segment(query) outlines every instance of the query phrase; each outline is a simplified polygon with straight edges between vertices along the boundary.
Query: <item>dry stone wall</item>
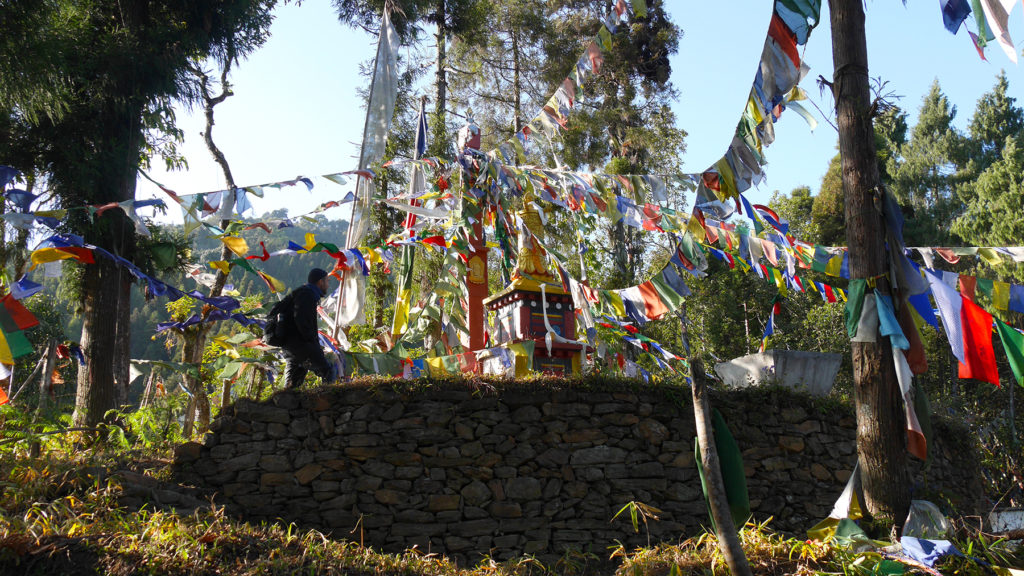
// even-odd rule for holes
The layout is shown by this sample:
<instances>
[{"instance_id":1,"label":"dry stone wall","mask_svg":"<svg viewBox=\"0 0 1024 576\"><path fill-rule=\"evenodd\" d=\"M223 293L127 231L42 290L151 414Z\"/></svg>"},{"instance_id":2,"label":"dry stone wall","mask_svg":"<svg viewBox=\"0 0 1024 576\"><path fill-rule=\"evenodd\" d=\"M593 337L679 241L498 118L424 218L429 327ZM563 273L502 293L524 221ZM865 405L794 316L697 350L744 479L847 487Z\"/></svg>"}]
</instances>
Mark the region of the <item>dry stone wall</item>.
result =
<instances>
[{"instance_id":1,"label":"dry stone wall","mask_svg":"<svg viewBox=\"0 0 1024 576\"><path fill-rule=\"evenodd\" d=\"M240 399L215 421L203 444L184 444L177 450L175 468L178 477L212 491L229 512L254 520L278 518L346 537L358 525L365 543L389 552L415 546L475 564L484 554L501 559L528 554L551 560L570 550L604 552L619 541L631 548L651 542L675 542L696 534L709 522L694 459L694 423L688 388L614 392L570 389L526 389L485 392L466 388L401 391L380 385L280 392L263 403ZM850 407L828 406L790 392L752 389L713 395L713 403L722 412L742 450L754 518L774 518L770 527L798 534L829 514L855 463L855 422ZM942 436L932 444L935 457L926 474L915 471L917 497L932 495L935 502L954 502L963 514L981 508L974 495L981 494L973 452ZM659 517L635 533L626 513L612 521L617 512L632 501L659 508ZM955 436L939 426L940 435Z\"/></svg>"}]
</instances>

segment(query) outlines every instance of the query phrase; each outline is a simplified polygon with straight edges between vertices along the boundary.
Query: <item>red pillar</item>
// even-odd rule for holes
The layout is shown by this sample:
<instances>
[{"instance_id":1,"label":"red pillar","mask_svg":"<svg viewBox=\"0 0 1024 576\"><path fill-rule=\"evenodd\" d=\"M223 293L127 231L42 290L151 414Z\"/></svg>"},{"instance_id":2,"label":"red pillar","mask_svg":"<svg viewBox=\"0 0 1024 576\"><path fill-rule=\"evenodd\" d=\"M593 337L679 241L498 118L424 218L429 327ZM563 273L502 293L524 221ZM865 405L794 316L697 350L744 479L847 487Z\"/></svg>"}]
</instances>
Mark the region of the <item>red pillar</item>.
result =
<instances>
[{"instance_id":1,"label":"red pillar","mask_svg":"<svg viewBox=\"0 0 1024 576\"><path fill-rule=\"evenodd\" d=\"M473 225L469 241L472 249L467 266L468 307L469 347L471 351L483 350L485 343L485 308L483 301L488 295L488 284L487 249L484 242L483 233L483 218L485 214L481 212L479 220Z\"/></svg>"}]
</instances>

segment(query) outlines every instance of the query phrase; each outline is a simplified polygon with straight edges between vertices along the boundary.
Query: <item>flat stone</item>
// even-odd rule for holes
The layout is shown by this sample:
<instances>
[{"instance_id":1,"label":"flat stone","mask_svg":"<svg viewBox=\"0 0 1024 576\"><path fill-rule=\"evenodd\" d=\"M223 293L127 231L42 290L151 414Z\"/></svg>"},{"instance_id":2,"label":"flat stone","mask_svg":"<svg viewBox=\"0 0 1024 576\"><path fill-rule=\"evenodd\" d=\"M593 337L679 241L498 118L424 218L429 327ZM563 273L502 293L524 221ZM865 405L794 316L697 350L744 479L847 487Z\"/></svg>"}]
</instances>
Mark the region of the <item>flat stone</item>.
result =
<instances>
[{"instance_id":1,"label":"flat stone","mask_svg":"<svg viewBox=\"0 0 1024 576\"><path fill-rule=\"evenodd\" d=\"M670 437L670 433L667 427L659 421L651 419L644 419L637 424L637 428L640 436L655 446L661 445L664 441Z\"/></svg>"},{"instance_id":2,"label":"flat stone","mask_svg":"<svg viewBox=\"0 0 1024 576\"><path fill-rule=\"evenodd\" d=\"M430 495L428 502L428 511L436 512L452 510L456 510L459 508L461 501L461 495L453 495L445 494L443 495Z\"/></svg>"},{"instance_id":3,"label":"flat stone","mask_svg":"<svg viewBox=\"0 0 1024 576\"><path fill-rule=\"evenodd\" d=\"M636 424L640 421L639 417L631 413L611 413L603 416L602 420L605 422L614 426L632 426Z\"/></svg>"},{"instance_id":4,"label":"flat stone","mask_svg":"<svg viewBox=\"0 0 1024 576\"><path fill-rule=\"evenodd\" d=\"M254 404L249 410L249 417L252 421L259 422L273 422L287 424L292 420L288 410L286 409L264 404Z\"/></svg>"},{"instance_id":5,"label":"flat stone","mask_svg":"<svg viewBox=\"0 0 1024 576\"><path fill-rule=\"evenodd\" d=\"M808 420L803 422L796 426L796 428L800 433L806 434L817 433L821 431L821 425L818 421L814 420Z\"/></svg>"},{"instance_id":6,"label":"flat stone","mask_svg":"<svg viewBox=\"0 0 1024 576\"><path fill-rule=\"evenodd\" d=\"M492 502L488 508L491 516L498 518L520 518L523 514L522 508L519 503L511 502Z\"/></svg>"},{"instance_id":7,"label":"flat stone","mask_svg":"<svg viewBox=\"0 0 1024 576\"><path fill-rule=\"evenodd\" d=\"M236 472L247 469L254 468L260 460L260 453L248 453L232 458L221 463L216 467L218 472Z\"/></svg>"},{"instance_id":8,"label":"flat stone","mask_svg":"<svg viewBox=\"0 0 1024 576\"><path fill-rule=\"evenodd\" d=\"M778 443L779 447L789 452L798 453L803 452L805 448L805 444L802 438L790 436L779 436Z\"/></svg>"},{"instance_id":9,"label":"flat stone","mask_svg":"<svg viewBox=\"0 0 1024 576\"><path fill-rule=\"evenodd\" d=\"M174 447L174 460L178 463L192 462L199 459L203 446L203 445L196 442L187 442Z\"/></svg>"},{"instance_id":10,"label":"flat stone","mask_svg":"<svg viewBox=\"0 0 1024 576\"><path fill-rule=\"evenodd\" d=\"M492 497L491 490L481 481L475 480L461 490L461 494L467 505L472 506L480 506L488 502Z\"/></svg>"},{"instance_id":11,"label":"flat stone","mask_svg":"<svg viewBox=\"0 0 1024 576\"><path fill-rule=\"evenodd\" d=\"M376 458L378 457L381 451L379 448L367 447L350 447L345 449L345 455L352 460L363 461Z\"/></svg>"},{"instance_id":12,"label":"flat stone","mask_svg":"<svg viewBox=\"0 0 1024 576\"><path fill-rule=\"evenodd\" d=\"M385 455L383 459L388 463L397 466L409 466L422 463L422 456L415 452L396 452Z\"/></svg>"},{"instance_id":13,"label":"flat stone","mask_svg":"<svg viewBox=\"0 0 1024 576\"><path fill-rule=\"evenodd\" d=\"M401 491L385 489L374 491L374 499L382 504L392 505L402 503L405 499L405 494Z\"/></svg>"},{"instance_id":14,"label":"flat stone","mask_svg":"<svg viewBox=\"0 0 1024 576\"><path fill-rule=\"evenodd\" d=\"M573 466L583 466L624 462L626 455L626 451L618 448L614 448L602 445L594 447L582 449L577 451L572 454L570 461Z\"/></svg>"},{"instance_id":15,"label":"flat stone","mask_svg":"<svg viewBox=\"0 0 1024 576\"><path fill-rule=\"evenodd\" d=\"M505 488L505 493L507 498L515 500L534 500L540 498L542 494L542 486L540 481L535 478L524 477L522 478L511 478L506 481Z\"/></svg>"},{"instance_id":16,"label":"flat stone","mask_svg":"<svg viewBox=\"0 0 1024 576\"><path fill-rule=\"evenodd\" d=\"M601 430L596 428L586 428L588 429L570 430L565 432L562 436L562 441L569 443L580 443L587 442L602 441L607 438L606 434Z\"/></svg>"},{"instance_id":17,"label":"flat stone","mask_svg":"<svg viewBox=\"0 0 1024 576\"><path fill-rule=\"evenodd\" d=\"M296 479L301 485L308 485L322 473L323 466L315 463L311 463L304 466L294 474Z\"/></svg>"},{"instance_id":18,"label":"flat stone","mask_svg":"<svg viewBox=\"0 0 1024 576\"><path fill-rule=\"evenodd\" d=\"M294 477L291 473L275 472L268 472L261 475L260 481L261 487L285 486L293 482Z\"/></svg>"},{"instance_id":19,"label":"flat stone","mask_svg":"<svg viewBox=\"0 0 1024 576\"><path fill-rule=\"evenodd\" d=\"M260 469L270 472L283 472L291 469L291 463L286 455L278 454L271 454L260 457L259 462Z\"/></svg>"}]
</instances>

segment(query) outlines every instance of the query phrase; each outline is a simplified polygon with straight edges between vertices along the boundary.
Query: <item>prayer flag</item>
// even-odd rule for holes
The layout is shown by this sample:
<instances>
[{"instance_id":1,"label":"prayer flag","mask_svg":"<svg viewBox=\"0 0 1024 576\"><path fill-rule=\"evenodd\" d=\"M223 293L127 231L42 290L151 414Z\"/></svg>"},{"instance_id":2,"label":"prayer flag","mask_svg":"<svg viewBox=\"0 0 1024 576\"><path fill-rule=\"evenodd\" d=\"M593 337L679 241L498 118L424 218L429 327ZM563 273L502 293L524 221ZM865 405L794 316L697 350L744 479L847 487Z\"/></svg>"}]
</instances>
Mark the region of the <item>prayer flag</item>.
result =
<instances>
[{"instance_id":1,"label":"prayer flag","mask_svg":"<svg viewBox=\"0 0 1024 576\"><path fill-rule=\"evenodd\" d=\"M996 318L996 326L1010 365L1018 384L1024 386L1024 335Z\"/></svg>"},{"instance_id":2,"label":"prayer flag","mask_svg":"<svg viewBox=\"0 0 1024 576\"><path fill-rule=\"evenodd\" d=\"M766 324L765 330L763 334L759 352L764 353L766 349L767 343L770 336L773 335L775 328L775 318L776 314L781 312L781 296L777 295L773 300L769 318Z\"/></svg>"},{"instance_id":3,"label":"prayer flag","mask_svg":"<svg viewBox=\"0 0 1024 576\"><path fill-rule=\"evenodd\" d=\"M953 355L963 364L965 359L964 348L964 341L961 316L964 298L951 287L943 282L937 274L930 270L926 270L926 277L931 287L942 321Z\"/></svg>"},{"instance_id":4,"label":"prayer flag","mask_svg":"<svg viewBox=\"0 0 1024 576\"><path fill-rule=\"evenodd\" d=\"M966 0L941 0L940 5L944 26L951 34L956 34L963 22L972 11Z\"/></svg>"},{"instance_id":5,"label":"prayer flag","mask_svg":"<svg viewBox=\"0 0 1024 576\"><path fill-rule=\"evenodd\" d=\"M978 379L999 386L999 377L992 342L992 316L982 308L967 298L962 298L961 316L963 331L963 337L964 359L959 366L959 377Z\"/></svg>"},{"instance_id":6,"label":"prayer flag","mask_svg":"<svg viewBox=\"0 0 1024 576\"><path fill-rule=\"evenodd\" d=\"M242 238L238 237L226 236L221 238L221 240L232 252L241 257L243 257L248 253L249 249L247 242Z\"/></svg>"},{"instance_id":7,"label":"prayer flag","mask_svg":"<svg viewBox=\"0 0 1024 576\"><path fill-rule=\"evenodd\" d=\"M37 326L39 323L38 319L26 308L10 294L0 297L0 302L15 324L18 330L25 330Z\"/></svg>"},{"instance_id":8,"label":"prayer flag","mask_svg":"<svg viewBox=\"0 0 1024 576\"><path fill-rule=\"evenodd\" d=\"M651 280L641 284L637 287L640 292L645 308L644 312L647 317L653 320L662 317L669 310L660 298L657 288Z\"/></svg>"},{"instance_id":9,"label":"prayer flag","mask_svg":"<svg viewBox=\"0 0 1024 576\"><path fill-rule=\"evenodd\" d=\"M9 399L6 393L3 389L4 388L0 387L0 406L9 402Z\"/></svg>"},{"instance_id":10,"label":"prayer flag","mask_svg":"<svg viewBox=\"0 0 1024 576\"><path fill-rule=\"evenodd\" d=\"M619 318L624 317L626 312L623 300L617 291L610 291L602 290L601 293L604 297L603 306L604 310Z\"/></svg>"},{"instance_id":11,"label":"prayer flag","mask_svg":"<svg viewBox=\"0 0 1024 576\"><path fill-rule=\"evenodd\" d=\"M789 233L789 226L788 222L779 218L778 214L766 206L758 204L754 204L753 207L767 223L784 235Z\"/></svg>"}]
</instances>

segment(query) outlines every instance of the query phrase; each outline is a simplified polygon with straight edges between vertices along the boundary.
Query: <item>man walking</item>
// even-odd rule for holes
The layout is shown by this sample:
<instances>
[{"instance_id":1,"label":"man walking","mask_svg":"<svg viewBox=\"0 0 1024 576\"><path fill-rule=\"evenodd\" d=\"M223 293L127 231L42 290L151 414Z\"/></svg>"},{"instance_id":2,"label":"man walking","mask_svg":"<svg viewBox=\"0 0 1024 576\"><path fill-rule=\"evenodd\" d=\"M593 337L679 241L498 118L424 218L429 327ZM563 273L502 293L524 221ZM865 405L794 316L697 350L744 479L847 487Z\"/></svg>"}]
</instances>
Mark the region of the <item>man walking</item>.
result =
<instances>
[{"instance_id":1,"label":"man walking","mask_svg":"<svg viewBox=\"0 0 1024 576\"><path fill-rule=\"evenodd\" d=\"M285 342L282 347L284 351L285 363L284 376L287 388L297 388L301 386L307 373L310 369L326 383L333 382L337 376L335 367L326 360L318 335L317 322L317 308L319 300L325 295L328 289L328 274L324 269L312 268L307 277L307 283L294 290L290 295L293 304L283 311L283 320L285 331Z\"/></svg>"}]
</instances>

